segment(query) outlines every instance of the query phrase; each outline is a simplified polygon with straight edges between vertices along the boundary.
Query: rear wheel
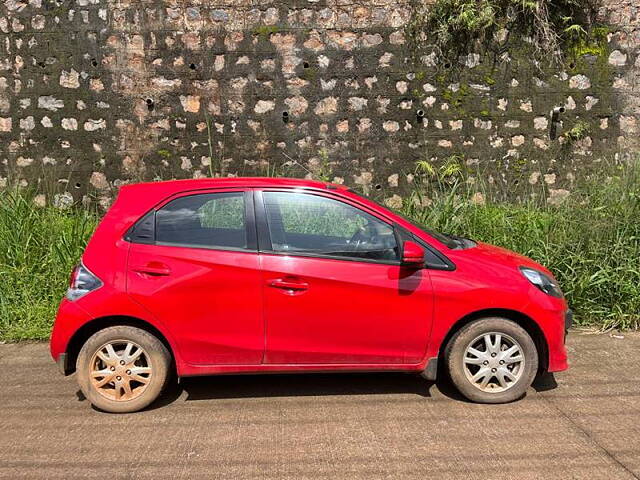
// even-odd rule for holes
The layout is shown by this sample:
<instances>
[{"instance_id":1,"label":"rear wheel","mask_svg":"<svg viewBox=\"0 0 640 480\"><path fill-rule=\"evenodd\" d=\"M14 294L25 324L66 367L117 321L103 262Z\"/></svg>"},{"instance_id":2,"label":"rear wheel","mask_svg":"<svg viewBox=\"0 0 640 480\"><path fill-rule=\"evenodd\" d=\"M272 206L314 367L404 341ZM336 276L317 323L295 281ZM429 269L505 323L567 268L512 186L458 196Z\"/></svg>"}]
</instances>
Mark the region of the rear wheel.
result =
<instances>
[{"instance_id":1,"label":"rear wheel","mask_svg":"<svg viewBox=\"0 0 640 480\"><path fill-rule=\"evenodd\" d=\"M170 363L170 353L160 340L148 332L139 328L128 326L115 326L98 331L85 342L78 356L76 369L79 386L92 405L107 412L122 413L134 412L143 409L156 399L167 381Z\"/></svg>"},{"instance_id":2,"label":"rear wheel","mask_svg":"<svg viewBox=\"0 0 640 480\"><path fill-rule=\"evenodd\" d=\"M538 357L536 348L532 339L524 329L512 321L502 318L492 317L477 320L463 327L450 341L445 352L446 362L451 380L462 395L473 401L481 403L504 403L513 401L523 396L535 377L538 367Z\"/></svg>"}]
</instances>

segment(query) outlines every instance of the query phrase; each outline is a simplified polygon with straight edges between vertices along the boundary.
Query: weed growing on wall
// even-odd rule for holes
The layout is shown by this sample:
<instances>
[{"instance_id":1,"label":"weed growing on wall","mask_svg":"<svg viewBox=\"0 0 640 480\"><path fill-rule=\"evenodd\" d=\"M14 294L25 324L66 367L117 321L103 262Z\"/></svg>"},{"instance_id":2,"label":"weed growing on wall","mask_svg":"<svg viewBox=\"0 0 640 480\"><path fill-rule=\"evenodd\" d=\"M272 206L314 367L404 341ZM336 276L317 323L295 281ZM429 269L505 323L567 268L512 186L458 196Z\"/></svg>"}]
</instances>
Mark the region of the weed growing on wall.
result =
<instances>
[{"instance_id":1,"label":"weed growing on wall","mask_svg":"<svg viewBox=\"0 0 640 480\"><path fill-rule=\"evenodd\" d=\"M570 130L566 132L566 136L569 140L571 142L577 141L583 139L589 135L591 131L591 128L588 122L582 121L578 121Z\"/></svg>"},{"instance_id":2,"label":"weed growing on wall","mask_svg":"<svg viewBox=\"0 0 640 480\"><path fill-rule=\"evenodd\" d=\"M444 53L464 53L473 49L474 45L487 45L497 42L503 44L508 42L510 36L530 44L536 52L560 60L563 56L563 52L576 44L590 44L589 39L597 10L597 0L436 0L434 4L426 5L421 2L416 3L413 19L408 26L409 37L414 40L414 47L423 42L435 45Z\"/></svg>"}]
</instances>

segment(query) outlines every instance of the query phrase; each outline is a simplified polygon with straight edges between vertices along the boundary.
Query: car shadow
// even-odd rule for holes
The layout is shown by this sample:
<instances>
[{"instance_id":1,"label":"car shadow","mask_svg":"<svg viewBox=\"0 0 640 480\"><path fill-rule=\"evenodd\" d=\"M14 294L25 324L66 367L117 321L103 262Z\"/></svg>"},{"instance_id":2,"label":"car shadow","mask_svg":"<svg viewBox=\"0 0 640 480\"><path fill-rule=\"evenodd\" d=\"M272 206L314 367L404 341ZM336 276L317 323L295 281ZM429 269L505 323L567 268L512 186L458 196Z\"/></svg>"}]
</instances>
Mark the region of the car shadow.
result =
<instances>
[{"instance_id":1,"label":"car shadow","mask_svg":"<svg viewBox=\"0 0 640 480\"><path fill-rule=\"evenodd\" d=\"M165 407L183 398L185 402L210 400L318 396L389 395L403 395L410 394L428 398L432 397L432 389L436 388L442 395L455 401L466 403L472 403L460 394L446 377L440 376L437 382L429 381L416 374L404 373L307 373L303 374L224 375L180 378L180 380L172 379L159 398L144 410L148 411ZM553 374L545 373L537 377L532 386L538 392L551 390L558 387ZM85 401L84 395L78 390L77 395L79 401Z\"/></svg>"},{"instance_id":2,"label":"car shadow","mask_svg":"<svg viewBox=\"0 0 640 480\"><path fill-rule=\"evenodd\" d=\"M558 384L553 373L545 372L538 375L534 380L532 386L537 392L541 392L553 390L557 388Z\"/></svg>"},{"instance_id":3,"label":"car shadow","mask_svg":"<svg viewBox=\"0 0 640 480\"><path fill-rule=\"evenodd\" d=\"M147 410L158 408L174 403L178 398L184 398L186 402L203 400L292 397L310 396L411 394L423 397L431 397L431 389L435 384L415 374L397 373L346 373L318 374L306 373L302 374L233 375L224 375L205 377L193 377L183 378L178 382L174 381L167 387L159 399L147 408Z\"/></svg>"}]
</instances>

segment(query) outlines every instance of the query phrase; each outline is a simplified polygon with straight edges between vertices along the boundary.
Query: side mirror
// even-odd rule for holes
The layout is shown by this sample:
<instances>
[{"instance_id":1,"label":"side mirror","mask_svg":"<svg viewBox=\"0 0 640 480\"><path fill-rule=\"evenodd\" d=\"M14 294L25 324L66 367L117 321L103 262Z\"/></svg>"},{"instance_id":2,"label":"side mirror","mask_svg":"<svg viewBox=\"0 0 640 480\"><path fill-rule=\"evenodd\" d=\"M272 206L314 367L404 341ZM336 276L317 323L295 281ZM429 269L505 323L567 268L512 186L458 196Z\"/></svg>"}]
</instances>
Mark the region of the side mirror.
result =
<instances>
[{"instance_id":1,"label":"side mirror","mask_svg":"<svg viewBox=\"0 0 640 480\"><path fill-rule=\"evenodd\" d=\"M406 241L403 243L402 260L402 264L406 266L419 267L424 265L425 259L425 252L423 248L415 242L411 241Z\"/></svg>"}]
</instances>

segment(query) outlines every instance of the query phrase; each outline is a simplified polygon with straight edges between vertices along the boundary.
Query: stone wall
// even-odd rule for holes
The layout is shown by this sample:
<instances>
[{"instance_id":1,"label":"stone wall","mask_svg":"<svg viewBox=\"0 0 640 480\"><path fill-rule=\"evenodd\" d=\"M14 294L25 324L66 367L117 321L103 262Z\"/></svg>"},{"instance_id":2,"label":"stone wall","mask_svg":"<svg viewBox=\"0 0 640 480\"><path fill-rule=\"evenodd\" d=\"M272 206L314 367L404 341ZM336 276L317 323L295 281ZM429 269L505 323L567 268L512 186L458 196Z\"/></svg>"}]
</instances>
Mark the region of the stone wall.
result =
<instances>
[{"instance_id":1,"label":"stone wall","mask_svg":"<svg viewBox=\"0 0 640 480\"><path fill-rule=\"evenodd\" d=\"M404 31L416 5L406 0L286 0L0 0L0 185L16 183L35 186L48 195L38 199L63 204L85 196L107 205L122 182L218 175L264 175L315 176L360 187L397 205L412 181L417 161L425 160L436 166L457 161L471 178L487 182L506 195L530 192L532 185L545 184L544 193L562 199L585 172L596 171L601 160L636 148L638 103L637 87L640 0L606 0L599 17L613 25L601 55L586 55L563 70L536 64L524 50L484 53L472 52L454 59L423 48L416 52ZM560 139L550 140L549 111L564 105ZM565 133L579 125L584 131L572 141Z\"/></svg>"}]
</instances>

